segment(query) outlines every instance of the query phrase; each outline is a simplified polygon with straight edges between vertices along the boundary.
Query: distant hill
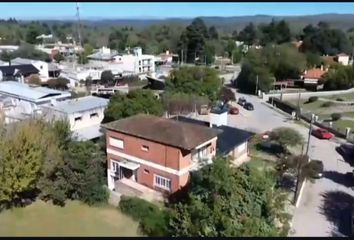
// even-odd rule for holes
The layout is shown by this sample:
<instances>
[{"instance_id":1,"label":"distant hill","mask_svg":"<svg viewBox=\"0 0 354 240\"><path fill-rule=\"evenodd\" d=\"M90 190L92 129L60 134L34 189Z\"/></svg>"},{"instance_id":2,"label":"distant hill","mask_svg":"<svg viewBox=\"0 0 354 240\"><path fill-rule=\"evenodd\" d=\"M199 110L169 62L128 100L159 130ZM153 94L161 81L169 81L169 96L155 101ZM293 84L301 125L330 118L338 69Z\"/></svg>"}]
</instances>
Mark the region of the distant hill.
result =
<instances>
[{"instance_id":1,"label":"distant hill","mask_svg":"<svg viewBox=\"0 0 354 240\"><path fill-rule=\"evenodd\" d=\"M205 22L209 26L213 25L220 30L227 32L231 32L235 30L239 31L243 28L250 22L257 24L264 23L268 23L273 19L278 20L285 19L290 25L292 30L296 32L300 30L308 24L312 24L316 25L318 22L323 21L327 22L333 27L347 30L354 27L354 14L333 14L328 14L311 15L299 16L274 16L264 15L246 16L224 17L201 17ZM184 25L188 25L193 19L181 18L151 19L110 19L97 18L90 20L82 20L83 24L94 26L131 26L135 28L141 28L152 25L159 24L157 25L164 24L175 23ZM60 20L40 20L49 23L64 22ZM72 19L67 21L73 21Z\"/></svg>"},{"instance_id":2,"label":"distant hill","mask_svg":"<svg viewBox=\"0 0 354 240\"><path fill-rule=\"evenodd\" d=\"M354 27L354 14L322 14L318 15L294 16L272 16L264 15L246 16L224 17L202 17L202 18L208 26L213 25L219 29L222 29L226 31L240 30L250 22L257 24L264 23L269 23L272 19L279 20L283 19L287 21L295 31L301 29L308 24L316 24L321 21L328 22L333 27L345 30ZM89 25L94 25L98 26L102 25L107 26L132 26L138 28L156 24L177 23L187 25L194 19L178 18L168 18L166 19L105 19L93 21L85 20L84 22Z\"/></svg>"}]
</instances>

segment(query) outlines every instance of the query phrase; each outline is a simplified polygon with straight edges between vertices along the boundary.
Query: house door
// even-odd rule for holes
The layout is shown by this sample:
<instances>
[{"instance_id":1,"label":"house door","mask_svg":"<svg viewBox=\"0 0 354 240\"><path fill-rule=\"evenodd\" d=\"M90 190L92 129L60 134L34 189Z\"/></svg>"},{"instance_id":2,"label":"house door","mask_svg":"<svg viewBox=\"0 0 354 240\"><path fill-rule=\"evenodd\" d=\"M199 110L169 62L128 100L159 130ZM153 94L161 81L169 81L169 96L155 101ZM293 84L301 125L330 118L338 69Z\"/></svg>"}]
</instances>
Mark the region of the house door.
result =
<instances>
[{"instance_id":1,"label":"house door","mask_svg":"<svg viewBox=\"0 0 354 240\"><path fill-rule=\"evenodd\" d=\"M123 178L124 177L123 173L123 169L122 168L117 162L113 161L112 160L112 165L113 173L114 171L116 178L117 176L117 180L119 180Z\"/></svg>"}]
</instances>

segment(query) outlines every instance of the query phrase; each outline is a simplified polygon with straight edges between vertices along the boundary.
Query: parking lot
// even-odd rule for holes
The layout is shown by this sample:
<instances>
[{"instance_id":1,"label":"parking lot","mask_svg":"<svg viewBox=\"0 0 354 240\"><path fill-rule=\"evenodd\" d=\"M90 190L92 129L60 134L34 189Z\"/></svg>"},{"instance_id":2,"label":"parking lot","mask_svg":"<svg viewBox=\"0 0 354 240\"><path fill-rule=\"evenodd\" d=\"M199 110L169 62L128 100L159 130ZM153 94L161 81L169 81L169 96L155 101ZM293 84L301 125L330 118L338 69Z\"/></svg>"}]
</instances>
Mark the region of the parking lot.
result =
<instances>
[{"instance_id":1,"label":"parking lot","mask_svg":"<svg viewBox=\"0 0 354 240\"><path fill-rule=\"evenodd\" d=\"M305 187L299 206L295 211L292 222L292 227L291 236L328 236L349 235L349 220L348 216L349 210L343 210L354 204L354 192L352 188L354 185L354 180L349 174L353 169L349 161L338 153L336 149L342 141L337 139L329 140L321 140L311 136L309 155L312 159L318 159L324 162L324 177L312 183L308 181ZM258 133L267 131L277 127L290 127L299 131L307 141L307 138L309 129L302 125L294 123L289 117L272 109L255 96L249 96L237 93L237 98L243 96L254 105L255 111L248 111L239 106L240 114L228 116L228 125L243 129L251 130ZM208 116L199 116L197 117L208 121Z\"/></svg>"}]
</instances>

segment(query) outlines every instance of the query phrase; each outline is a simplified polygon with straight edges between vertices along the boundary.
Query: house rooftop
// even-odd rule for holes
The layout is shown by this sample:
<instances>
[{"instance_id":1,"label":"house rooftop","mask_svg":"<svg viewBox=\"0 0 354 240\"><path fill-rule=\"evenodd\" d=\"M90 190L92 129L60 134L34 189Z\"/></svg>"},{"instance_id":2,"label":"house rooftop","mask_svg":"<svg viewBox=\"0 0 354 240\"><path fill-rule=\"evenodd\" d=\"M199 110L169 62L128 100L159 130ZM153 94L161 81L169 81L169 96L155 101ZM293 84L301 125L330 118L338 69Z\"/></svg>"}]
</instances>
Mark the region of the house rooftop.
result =
<instances>
[{"instance_id":1,"label":"house rooftop","mask_svg":"<svg viewBox=\"0 0 354 240\"><path fill-rule=\"evenodd\" d=\"M105 107L108 105L109 100L107 99L102 98L93 96L87 96L79 98L73 99L58 102L54 105L46 106L47 107L57 111L63 112L69 114L88 111L89 110L98 108Z\"/></svg>"},{"instance_id":2,"label":"house rooftop","mask_svg":"<svg viewBox=\"0 0 354 240\"><path fill-rule=\"evenodd\" d=\"M255 134L248 131L232 127L226 126L213 126L213 129L217 129L222 131L221 132L218 136L217 142L217 146L216 146L218 155L219 154L227 154L236 147L242 144L250 139L250 138ZM209 122L194 119L181 116L177 116L179 117L173 117L172 119L177 121L189 123L196 125L203 126L209 126Z\"/></svg>"},{"instance_id":3,"label":"house rooftop","mask_svg":"<svg viewBox=\"0 0 354 240\"><path fill-rule=\"evenodd\" d=\"M26 84L13 81L2 81L4 82L0 82L0 94L1 94L18 98L30 101L36 101L44 99L48 97L60 96L61 95L70 97L70 93L56 90L44 87L30 87L30 86Z\"/></svg>"},{"instance_id":4,"label":"house rooftop","mask_svg":"<svg viewBox=\"0 0 354 240\"><path fill-rule=\"evenodd\" d=\"M6 76L14 76L18 71L18 73L27 74L38 74L39 72L39 70L31 64L22 64L18 65L13 65L7 66L9 65L1 66L0 67L0 71Z\"/></svg>"},{"instance_id":5,"label":"house rooftop","mask_svg":"<svg viewBox=\"0 0 354 240\"><path fill-rule=\"evenodd\" d=\"M139 114L134 116L112 122L102 125L104 128L141 138L187 150L191 150L203 143L216 137L221 131L221 130L184 122L181 122L170 119L143 114Z\"/></svg>"},{"instance_id":6,"label":"house rooftop","mask_svg":"<svg viewBox=\"0 0 354 240\"><path fill-rule=\"evenodd\" d=\"M326 71L318 68L312 68L314 69L310 69L306 71L305 72L303 76L305 77L303 78L319 79L326 73Z\"/></svg>"}]
</instances>

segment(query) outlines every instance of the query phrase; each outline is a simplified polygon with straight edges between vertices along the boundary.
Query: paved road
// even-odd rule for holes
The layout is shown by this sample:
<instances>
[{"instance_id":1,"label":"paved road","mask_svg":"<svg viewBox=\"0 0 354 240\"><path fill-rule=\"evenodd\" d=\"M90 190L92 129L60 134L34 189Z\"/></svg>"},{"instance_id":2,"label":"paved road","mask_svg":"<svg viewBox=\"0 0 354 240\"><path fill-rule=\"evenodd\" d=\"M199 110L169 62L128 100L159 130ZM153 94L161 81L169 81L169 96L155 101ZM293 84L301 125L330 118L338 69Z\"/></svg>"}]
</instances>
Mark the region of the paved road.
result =
<instances>
[{"instance_id":1,"label":"paved road","mask_svg":"<svg viewBox=\"0 0 354 240\"><path fill-rule=\"evenodd\" d=\"M320 159L324 162L325 177L312 183L308 182L305 187L299 207L295 209L292 224L293 227L292 236L333 236L332 231L338 231L338 227L328 220L329 214L325 215L321 210L324 200L328 203L329 199L322 196L323 194L334 191L341 191L348 194L349 198L353 198L350 201L354 204L354 191L349 187L345 187L354 184L354 179L346 178L345 173L352 171L352 167L344 161L342 156L334 149L341 144L336 140L320 140L311 136L309 155L313 159ZM308 129L303 126L292 122L289 117L278 112L265 105L256 96L248 96L237 93L237 97L244 96L246 100L252 102L255 108L255 111L247 111L239 107L241 113L238 115L230 115L228 124L243 129L250 129L257 132L263 132L278 127L291 127L298 130L304 137L307 141L308 133ZM348 202L348 198L344 199L340 196L335 195L331 198L332 203L344 201ZM339 216L332 216L332 220L340 219ZM341 228L339 231L343 232ZM333 211L336 213L339 211Z\"/></svg>"}]
</instances>

